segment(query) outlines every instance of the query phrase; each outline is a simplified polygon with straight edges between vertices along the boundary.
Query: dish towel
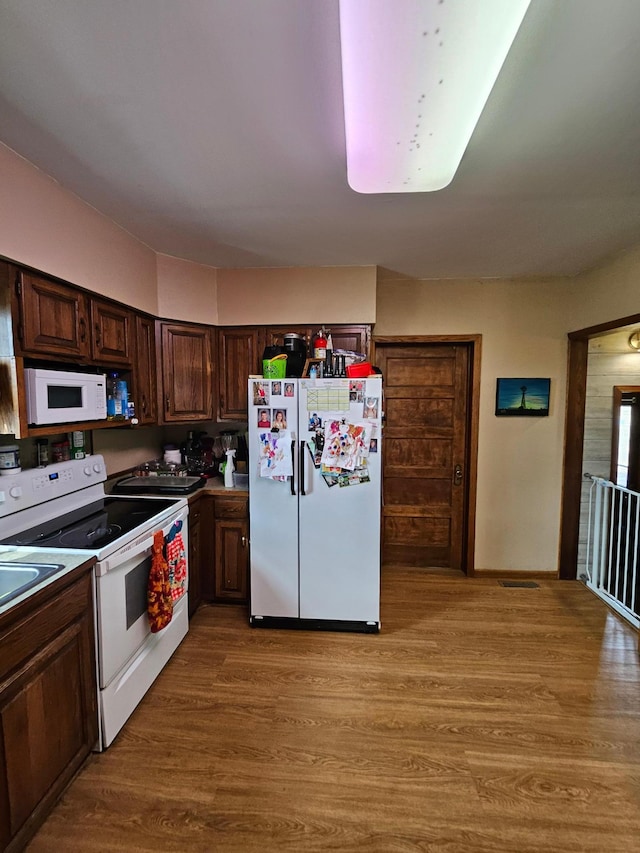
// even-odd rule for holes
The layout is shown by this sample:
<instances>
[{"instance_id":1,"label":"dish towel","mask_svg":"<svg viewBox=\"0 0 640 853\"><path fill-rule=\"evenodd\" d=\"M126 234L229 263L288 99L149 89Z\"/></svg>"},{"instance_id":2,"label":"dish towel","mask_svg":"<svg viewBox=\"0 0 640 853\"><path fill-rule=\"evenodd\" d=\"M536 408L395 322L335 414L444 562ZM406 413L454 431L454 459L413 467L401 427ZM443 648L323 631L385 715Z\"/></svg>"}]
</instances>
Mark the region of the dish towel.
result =
<instances>
[{"instance_id":1,"label":"dish towel","mask_svg":"<svg viewBox=\"0 0 640 853\"><path fill-rule=\"evenodd\" d=\"M149 575L148 588L148 615L151 633L157 633L167 626L173 617L173 600L169 578L168 565L163 553L164 543L164 535L162 531L157 531L154 535L152 554L152 563Z\"/></svg>"},{"instance_id":2,"label":"dish towel","mask_svg":"<svg viewBox=\"0 0 640 853\"><path fill-rule=\"evenodd\" d=\"M166 539L166 551L169 573L169 578L172 600L174 601L178 599L186 592L187 580L187 566L185 548L183 537L181 532L183 521L176 521L172 527Z\"/></svg>"}]
</instances>

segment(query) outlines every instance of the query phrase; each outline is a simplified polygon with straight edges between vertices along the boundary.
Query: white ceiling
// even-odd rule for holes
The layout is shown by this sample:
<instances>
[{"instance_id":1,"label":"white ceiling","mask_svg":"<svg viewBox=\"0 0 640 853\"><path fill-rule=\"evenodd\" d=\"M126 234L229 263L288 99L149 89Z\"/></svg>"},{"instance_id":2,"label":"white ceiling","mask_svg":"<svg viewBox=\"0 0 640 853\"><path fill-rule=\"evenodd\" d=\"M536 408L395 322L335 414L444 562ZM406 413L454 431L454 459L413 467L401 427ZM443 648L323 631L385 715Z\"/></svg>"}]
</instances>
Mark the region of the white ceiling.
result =
<instances>
[{"instance_id":1,"label":"white ceiling","mask_svg":"<svg viewBox=\"0 0 640 853\"><path fill-rule=\"evenodd\" d=\"M0 139L159 252L221 267L378 264L400 273L427 278L572 274L590 267L609 254L640 242L640 1L631 0L534 0L452 185L436 194L357 195L346 184L337 0L0 0Z\"/></svg>"}]
</instances>

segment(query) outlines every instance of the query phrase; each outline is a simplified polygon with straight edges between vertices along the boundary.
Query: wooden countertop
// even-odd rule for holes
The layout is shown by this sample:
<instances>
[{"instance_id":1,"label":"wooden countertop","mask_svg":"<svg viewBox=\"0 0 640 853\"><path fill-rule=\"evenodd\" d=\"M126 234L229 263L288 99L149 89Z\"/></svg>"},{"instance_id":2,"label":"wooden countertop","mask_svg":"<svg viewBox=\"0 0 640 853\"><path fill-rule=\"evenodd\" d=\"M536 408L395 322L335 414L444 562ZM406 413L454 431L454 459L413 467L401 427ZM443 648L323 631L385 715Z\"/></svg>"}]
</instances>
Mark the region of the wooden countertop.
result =
<instances>
[{"instance_id":1,"label":"wooden countertop","mask_svg":"<svg viewBox=\"0 0 640 853\"><path fill-rule=\"evenodd\" d=\"M247 497L249 492L248 487L240 487L226 488L221 478L216 477L208 480L204 486L188 495L187 496L189 504L204 494L222 494L230 496Z\"/></svg>"}]
</instances>

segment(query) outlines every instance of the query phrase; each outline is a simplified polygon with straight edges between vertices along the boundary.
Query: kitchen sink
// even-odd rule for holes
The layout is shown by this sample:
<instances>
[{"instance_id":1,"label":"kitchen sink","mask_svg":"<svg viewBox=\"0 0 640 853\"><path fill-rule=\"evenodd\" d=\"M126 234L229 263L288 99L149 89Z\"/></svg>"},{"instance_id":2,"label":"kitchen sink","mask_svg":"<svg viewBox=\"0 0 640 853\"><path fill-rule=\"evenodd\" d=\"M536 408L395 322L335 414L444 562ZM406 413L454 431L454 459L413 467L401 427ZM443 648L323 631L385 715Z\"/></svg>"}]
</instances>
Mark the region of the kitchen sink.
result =
<instances>
[{"instance_id":1,"label":"kitchen sink","mask_svg":"<svg viewBox=\"0 0 640 853\"><path fill-rule=\"evenodd\" d=\"M64 568L63 564L8 561L0 561L0 606Z\"/></svg>"}]
</instances>

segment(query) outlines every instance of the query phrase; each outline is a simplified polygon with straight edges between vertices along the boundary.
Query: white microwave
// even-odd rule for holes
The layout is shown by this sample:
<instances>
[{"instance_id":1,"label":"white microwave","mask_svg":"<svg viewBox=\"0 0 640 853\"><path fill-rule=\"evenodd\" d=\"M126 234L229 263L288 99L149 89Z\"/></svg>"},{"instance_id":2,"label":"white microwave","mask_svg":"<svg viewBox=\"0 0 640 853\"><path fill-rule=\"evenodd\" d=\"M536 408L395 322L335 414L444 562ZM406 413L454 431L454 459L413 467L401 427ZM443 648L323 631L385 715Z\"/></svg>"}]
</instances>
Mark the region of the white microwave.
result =
<instances>
[{"instance_id":1,"label":"white microwave","mask_svg":"<svg viewBox=\"0 0 640 853\"><path fill-rule=\"evenodd\" d=\"M25 379L28 423L34 425L42 425L106 419L106 374L94 374L38 368L25 368Z\"/></svg>"}]
</instances>

